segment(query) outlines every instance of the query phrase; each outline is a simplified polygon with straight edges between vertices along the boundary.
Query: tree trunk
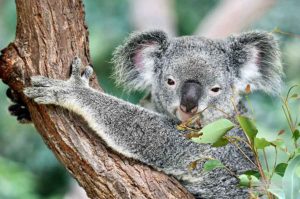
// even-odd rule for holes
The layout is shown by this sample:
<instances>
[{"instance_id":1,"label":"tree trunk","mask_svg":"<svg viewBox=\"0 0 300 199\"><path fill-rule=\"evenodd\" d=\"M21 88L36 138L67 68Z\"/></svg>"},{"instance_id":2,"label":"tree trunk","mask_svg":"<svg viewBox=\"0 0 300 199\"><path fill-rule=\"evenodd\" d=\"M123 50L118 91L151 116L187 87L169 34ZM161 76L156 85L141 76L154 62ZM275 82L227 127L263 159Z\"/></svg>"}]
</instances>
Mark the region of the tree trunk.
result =
<instances>
[{"instance_id":1,"label":"tree trunk","mask_svg":"<svg viewBox=\"0 0 300 199\"><path fill-rule=\"evenodd\" d=\"M87 27L84 20L85 15L82 0L63 0L59 1L41 0L16 0L17 12L17 31L15 41L2 51L0 59L0 78L14 90L18 92L28 107L34 124L44 141L60 161L68 170L85 190L90 198L193 198L175 179L141 164L133 160L122 157L106 147L102 140L91 131L80 117L58 107L38 105L25 98L22 92L23 88L30 85L30 75L42 75L59 79L68 79L71 60L76 56L80 57L86 65L90 60ZM100 89L95 75L91 82L94 88Z\"/></svg>"}]
</instances>

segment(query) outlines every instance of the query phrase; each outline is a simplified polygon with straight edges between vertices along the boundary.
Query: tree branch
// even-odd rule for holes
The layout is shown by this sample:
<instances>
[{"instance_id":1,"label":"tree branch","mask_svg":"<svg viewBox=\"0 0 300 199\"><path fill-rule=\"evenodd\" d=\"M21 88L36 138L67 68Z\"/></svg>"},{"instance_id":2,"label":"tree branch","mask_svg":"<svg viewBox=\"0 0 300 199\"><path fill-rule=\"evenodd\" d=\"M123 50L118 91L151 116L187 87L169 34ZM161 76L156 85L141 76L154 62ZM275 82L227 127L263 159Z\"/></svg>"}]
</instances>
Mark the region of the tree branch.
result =
<instances>
[{"instance_id":1,"label":"tree branch","mask_svg":"<svg viewBox=\"0 0 300 199\"><path fill-rule=\"evenodd\" d=\"M136 30L144 31L147 30L161 30L165 31L168 35L173 36L177 36L176 23L176 19L174 11L175 10L174 5L174 0L129 0L130 14L131 20Z\"/></svg>"},{"instance_id":2,"label":"tree branch","mask_svg":"<svg viewBox=\"0 0 300 199\"><path fill-rule=\"evenodd\" d=\"M233 33L241 32L245 28L246 28L266 13L276 2L275 0L240 0L225 0L220 2L216 8L207 16L203 20L199 25L195 33L195 34L211 38L224 38L228 36Z\"/></svg>"},{"instance_id":3,"label":"tree branch","mask_svg":"<svg viewBox=\"0 0 300 199\"><path fill-rule=\"evenodd\" d=\"M88 32L84 19L85 15L82 0L64 0L60 1L40 0L16 0L17 10L17 31L15 41L2 51L0 59L0 78L14 90L18 92L28 107L34 124L44 141L62 163L85 190L90 198L193 198L175 179L132 160L122 157L106 147L102 140L91 131L80 117L58 107L38 105L25 98L21 90L30 84L29 77L33 75L42 75L65 80L69 75L69 66L74 56L79 56L86 65L90 60L88 44ZM100 89L95 76L90 80L94 88Z\"/></svg>"}]
</instances>

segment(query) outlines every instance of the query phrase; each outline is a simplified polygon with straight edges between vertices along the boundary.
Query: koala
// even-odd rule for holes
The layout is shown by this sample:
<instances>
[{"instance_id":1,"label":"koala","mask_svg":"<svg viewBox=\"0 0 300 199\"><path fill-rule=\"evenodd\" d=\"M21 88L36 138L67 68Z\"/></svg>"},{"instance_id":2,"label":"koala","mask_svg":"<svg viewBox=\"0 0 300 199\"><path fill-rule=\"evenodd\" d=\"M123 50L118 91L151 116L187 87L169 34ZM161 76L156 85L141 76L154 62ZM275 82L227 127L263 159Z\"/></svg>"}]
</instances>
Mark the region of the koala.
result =
<instances>
[{"instance_id":1,"label":"koala","mask_svg":"<svg viewBox=\"0 0 300 199\"><path fill-rule=\"evenodd\" d=\"M212 40L202 37L192 36L173 38L168 38L164 32L158 31L134 33L114 52L115 75L118 79L118 83L126 86L128 90L148 90L151 94L151 103L154 109L149 110L95 90L89 86L89 79L94 70L88 65L82 74L79 70L83 67L79 58L75 58L72 64L72 70L71 77L67 80L61 80L38 76L31 77L32 86L24 89L24 94L39 104L53 104L67 109L82 116L90 127L114 150L127 157L135 159L176 178L197 198L222 198L226 199L239 198L248 198L249 194L247 189L238 186L238 180L236 176L250 169L255 169L255 165L241 153L237 147L232 144L217 148L207 144L197 144L184 137L186 132L177 130L176 125L181 121L185 121L196 114L200 114L204 124L224 116L222 112L234 117L235 111L231 101L241 104L238 109L242 109L242 94L246 86L251 85L251 90L261 90L268 93L275 93L281 81L282 71L279 54L278 45L272 35L264 32L250 32L229 37L223 40ZM201 172L204 162L209 158L214 158L219 160L231 170L235 175L222 168L215 169L210 172ZM248 147L240 143L240 147L249 158L253 160L253 155ZM194 171L189 170L188 165L195 160L201 160ZM238 129L233 129L228 134L243 136L243 132ZM202 111L209 106L224 110L221 112L213 108Z\"/></svg>"}]
</instances>

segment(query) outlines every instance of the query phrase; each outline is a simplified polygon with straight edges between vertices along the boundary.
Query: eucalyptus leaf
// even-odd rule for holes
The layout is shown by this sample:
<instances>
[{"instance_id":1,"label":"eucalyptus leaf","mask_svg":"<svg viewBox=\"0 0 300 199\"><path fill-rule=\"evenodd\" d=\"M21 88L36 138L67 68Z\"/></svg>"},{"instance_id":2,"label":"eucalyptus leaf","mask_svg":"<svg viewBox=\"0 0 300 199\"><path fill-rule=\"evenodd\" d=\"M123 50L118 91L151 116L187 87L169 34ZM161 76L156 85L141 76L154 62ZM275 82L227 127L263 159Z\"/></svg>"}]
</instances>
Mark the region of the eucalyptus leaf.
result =
<instances>
[{"instance_id":1,"label":"eucalyptus leaf","mask_svg":"<svg viewBox=\"0 0 300 199\"><path fill-rule=\"evenodd\" d=\"M228 140L224 138L220 138L219 140L212 144L214 145L211 146L216 147L221 147L227 145L229 141Z\"/></svg>"},{"instance_id":2,"label":"eucalyptus leaf","mask_svg":"<svg viewBox=\"0 0 300 199\"><path fill-rule=\"evenodd\" d=\"M219 160L213 159L214 160L209 160L205 162L203 166L203 170L209 172L207 171L211 171L216 168L223 168L224 166Z\"/></svg>"},{"instance_id":3,"label":"eucalyptus leaf","mask_svg":"<svg viewBox=\"0 0 300 199\"><path fill-rule=\"evenodd\" d=\"M271 145L271 143L264 138L256 138L255 136L254 140L254 144L255 148L260 149L264 149L266 147Z\"/></svg>"},{"instance_id":4,"label":"eucalyptus leaf","mask_svg":"<svg viewBox=\"0 0 300 199\"><path fill-rule=\"evenodd\" d=\"M255 138L258 132L258 131L254 123L254 121L247 117L246 116L238 115L237 117L237 121L238 121L241 127L248 137L252 143L254 142L254 138Z\"/></svg>"},{"instance_id":5,"label":"eucalyptus leaf","mask_svg":"<svg viewBox=\"0 0 300 199\"><path fill-rule=\"evenodd\" d=\"M276 165L275 169L275 173L281 176L282 177L283 177L286 169L288 165L287 163L281 163L277 165Z\"/></svg>"},{"instance_id":6,"label":"eucalyptus leaf","mask_svg":"<svg viewBox=\"0 0 300 199\"><path fill-rule=\"evenodd\" d=\"M297 174L298 168L300 164L300 155L297 156L289 162L282 180L282 184L286 199L299 199L300 197L300 178Z\"/></svg>"},{"instance_id":7,"label":"eucalyptus leaf","mask_svg":"<svg viewBox=\"0 0 300 199\"><path fill-rule=\"evenodd\" d=\"M258 178L252 175L249 175L243 174L239 176L239 185L242 187L248 187L259 186L260 182Z\"/></svg>"},{"instance_id":8,"label":"eucalyptus leaf","mask_svg":"<svg viewBox=\"0 0 300 199\"><path fill-rule=\"evenodd\" d=\"M202 143L213 144L224 138L223 137L226 133L234 127L234 124L230 121L226 119L220 119L207 125L200 130L200 134L202 134L202 135L196 138L195 137L191 138L193 142Z\"/></svg>"},{"instance_id":9,"label":"eucalyptus leaf","mask_svg":"<svg viewBox=\"0 0 300 199\"><path fill-rule=\"evenodd\" d=\"M298 166L297 167L295 171L297 176L300 178L300 165Z\"/></svg>"},{"instance_id":10,"label":"eucalyptus leaf","mask_svg":"<svg viewBox=\"0 0 300 199\"><path fill-rule=\"evenodd\" d=\"M279 199L286 199L284 193L283 189L279 188L269 188L268 191L274 195Z\"/></svg>"},{"instance_id":11,"label":"eucalyptus leaf","mask_svg":"<svg viewBox=\"0 0 300 199\"><path fill-rule=\"evenodd\" d=\"M293 133L292 139L293 138L296 142L299 138L300 136L300 132L297 128Z\"/></svg>"},{"instance_id":12,"label":"eucalyptus leaf","mask_svg":"<svg viewBox=\"0 0 300 199\"><path fill-rule=\"evenodd\" d=\"M298 98L298 94L294 93L296 94L291 95L290 98Z\"/></svg>"},{"instance_id":13,"label":"eucalyptus leaf","mask_svg":"<svg viewBox=\"0 0 300 199\"><path fill-rule=\"evenodd\" d=\"M297 157L298 153L300 156L300 148L297 148L297 150L296 148L294 152Z\"/></svg>"},{"instance_id":14,"label":"eucalyptus leaf","mask_svg":"<svg viewBox=\"0 0 300 199\"><path fill-rule=\"evenodd\" d=\"M283 151L286 152L287 152L287 148L283 140L281 139L276 139L276 140L271 142L271 144L277 148L278 148Z\"/></svg>"},{"instance_id":15,"label":"eucalyptus leaf","mask_svg":"<svg viewBox=\"0 0 300 199\"><path fill-rule=\"evenodd\" d=\"M261 176L260 173L256 170L249 170L245 172L244 173L244 174L250 176L248 175L252 175L258 178L262 177Z\"/></svg>"}]
</instances>

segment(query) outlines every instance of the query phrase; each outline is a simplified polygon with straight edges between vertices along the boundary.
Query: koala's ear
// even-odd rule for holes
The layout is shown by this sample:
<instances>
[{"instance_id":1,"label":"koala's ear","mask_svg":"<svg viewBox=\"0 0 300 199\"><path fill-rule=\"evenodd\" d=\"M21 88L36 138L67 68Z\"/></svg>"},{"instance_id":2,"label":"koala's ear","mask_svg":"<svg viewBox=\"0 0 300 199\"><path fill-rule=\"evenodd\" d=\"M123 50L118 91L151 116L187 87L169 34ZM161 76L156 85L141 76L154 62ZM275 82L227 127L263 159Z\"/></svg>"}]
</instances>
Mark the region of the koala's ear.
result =
<instances>
[{"instance_id":1,"label":"koala's ear","mask_svg":"<svg viewBox=\"0 0 300 199\"><path fill-rule=\"evenodd\" d=\"M124 44L118 47L113 54L114 74L117 84L125 86L129 90L141 90L146 89L150 87L154 80L154 73L158 70L157 63L161 57L163 53L167 47L168 43L166 34L161 31L152 31L146 32L132 33L127 40L125 40Z\"/></svg>"},{"instance_id":2,"label":"koala's ear","mask_svg":"<svg viewBox=\"0 0 300 199\"><path fill-rule=\"evenodd\" d=\"M232 65L236 77L235 82L235 87L239 92L244 92L247 85L249 84L252 90L261 90L268 93L277 93L280 91L283 73L282 65L281 64L279 47L277 42L272 34L265 32L254 31L256 32L248 32L237 36L233 36L229 38L230 42L230 46Z\"/></svg>"}]
</instances>

